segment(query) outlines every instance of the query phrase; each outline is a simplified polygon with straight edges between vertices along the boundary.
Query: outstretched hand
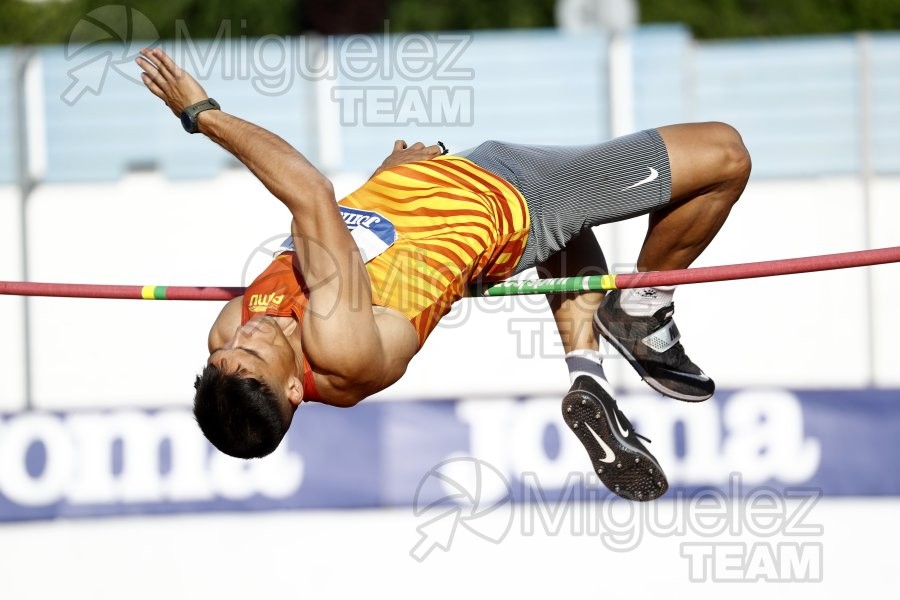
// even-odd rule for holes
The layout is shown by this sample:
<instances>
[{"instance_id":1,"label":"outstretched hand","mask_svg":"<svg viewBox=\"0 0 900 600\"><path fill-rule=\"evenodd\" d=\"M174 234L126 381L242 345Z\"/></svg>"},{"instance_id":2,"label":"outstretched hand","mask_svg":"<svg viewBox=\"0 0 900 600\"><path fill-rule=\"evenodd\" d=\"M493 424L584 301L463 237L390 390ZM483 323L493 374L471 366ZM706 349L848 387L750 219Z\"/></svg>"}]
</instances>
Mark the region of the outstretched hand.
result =
<instances>
[{"instance_id":1,"label":"outstretched hand","mask_svg":"<svg viewBox=\"0 0 900 600\"><path fill-rule=\"evenodd\" d=\"M403 164L431 159L442 154L444 149L439 145L426 146L421 142L417 142L408 147L404 140L396 140L391 153L383 162L381 166L376 170L373 176L389 168Z\"/></svg>"},{"instance_id":2,"label":"outstretched hand","mask_svg":"<svg viewBox=\"0 0 900 600\"><path fill-rule=\"evenodd\" d=\"M180 116L185 108L208 98L204 89L192 76L180 67L160 48L144 48L136 61L143 71L141 75L142 80L152 93L164 101L176 116Z\"/></svg>"}]
</instances>

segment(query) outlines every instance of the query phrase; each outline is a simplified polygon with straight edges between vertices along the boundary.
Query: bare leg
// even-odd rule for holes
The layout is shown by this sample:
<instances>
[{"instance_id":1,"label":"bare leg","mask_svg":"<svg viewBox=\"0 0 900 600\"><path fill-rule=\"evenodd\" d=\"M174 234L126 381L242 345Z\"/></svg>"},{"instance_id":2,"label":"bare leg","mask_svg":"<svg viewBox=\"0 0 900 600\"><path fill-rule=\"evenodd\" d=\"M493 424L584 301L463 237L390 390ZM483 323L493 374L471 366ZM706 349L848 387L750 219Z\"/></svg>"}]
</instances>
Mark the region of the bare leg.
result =
<instances>
[{"instance_id":1,"label":"bare leg","mask_svg":"<svg viewBox=\"0 0 900 600\"><path fill-rule=\"evenodd\" d=\"M648 231L637 261L639 271L680 269L688 267L708 245L723 225L731 209L745 188L750 171L750 158L739 134L730 126L720 123L698 123L662 127L658 130L668 149L672 179L672 197L668 207L650 215Z\"/></svg>"},{"instance_id":2,"label":"bare leg","mask_svg":"<svg viewBox=\"0 0 900 600\"><path fill-rule=\"evenodd\" d=\"M668 150L672 187L670 201L665 208L650 215L648 230L638 260L638 269L661 271L688 267L708 245L719 231L746 185L750 170L749 156L738 133L730 126L720 123L703 123L664 127L658 130ZM641 288L608 295L599 309L595 320L599 333L622 354L651 387L668 396L685 401L704 401L713 395L716 384L685 354L673 317L672 289L656 288Z\"/></svg>"},{"instance_id":3,"label":"bare leg","mask_svg":"<svg viewBox=\"0 0 900 600\"><path fill-rule=\"evenodd\" d=\"M737 132L723 123L666 126L659 130L668 150L672 179L672 193L668 207L651 215L648 230L638 261L639 270L668 270L688 267L714 238L746 185L750 168L749 157ZM616 406L612 393L602 378L577 377L563 401L563 416L567 424L583 444L601 481L618 495L637 500L653 499L664 493L668 484L660 466L637 437L629 435L633 429ZM685 356L677 337L670 337L675 325L659 327L655 317L649 317L647 330L641 331L642 322L626 321L621 335L608 332L603 335L608 339L620 337L637 346L621 345L620 349L640 347L646 337L664 332L668 348L657 352L652 344L640 355L636 350L629 360L653 388L683 400L704 400L713 394L714 384ZM590 327L601 295L584 293L550 300L566 350L597 349ZM567 252L542 265L554 275L574 275L586 265L606 265L598 247L591 232L587 232L566 246ZM662 370L655 368L647 371L641 366L647 358L652 365L662 356L669 356ZM630 431L617 435L613 420L619 428L624 421ZM604 305L615 304L618 298L611 294ZM590 428L605 416L605 427ZM616 469L608 468L603 463L616 461ZM608 324L598 320L602 333Z\"/></svg>"},{"instance_id":4,"label":"bare leg","mask_svg":"<svg viewBox=\"0 0 900 600\"><path fill-rule=\"evenodd\" d=\"M658 130L668 149L672 179L672 197L668 207L650 215L648 230L637 262L639 271L685 269L695 260L717 234L746 185L750 170L749 156L737 131L723 123L697 123L662 127ZM578 349L597 349L597 342L592 333L591 320L603 297L603 293L590 293L549 295L549 300L566 353ZM587 231L568 244L564 250L549 258L542 266L542 276L555 277L579 276L608 273L604 256L592 232Z\"/></svg>"},{"instance_id":5,"label":"bare leg","mask_svg":"<svg viewBox=\"0 0 900 600\"><path fill-rule=\"evenodd\" d=\"M572 386L562 401L563 420L582 444L600 481L614 493L632 500L652 500L664 494L669 485L662 467L642 441L627 418L617 407L614 390L607 381L592 328L593 316L605 293L586 293L548 296L567 355L566 361ZM556 275L575 276L608 272L603 254L592 231L586 230L562 251L551 257L541 267Z\"/></svg>"},{"instance_id":6,"label":"bare leg","mask_svg":"<svg viewBox=\"0 0 900 600\"><path fill-rule=\"evenodd\" d=\"M587 349L598 350L598 342L592 331L592 318L604 296L604 292L586 292L582 293L552 294L547 297L566 353L576 350ZM540 277L570 277L608 274L608 269L604 255L592 231L587 230L567 244L566 248L547 259L539 268Z\"/></svg>"}]
</instances>

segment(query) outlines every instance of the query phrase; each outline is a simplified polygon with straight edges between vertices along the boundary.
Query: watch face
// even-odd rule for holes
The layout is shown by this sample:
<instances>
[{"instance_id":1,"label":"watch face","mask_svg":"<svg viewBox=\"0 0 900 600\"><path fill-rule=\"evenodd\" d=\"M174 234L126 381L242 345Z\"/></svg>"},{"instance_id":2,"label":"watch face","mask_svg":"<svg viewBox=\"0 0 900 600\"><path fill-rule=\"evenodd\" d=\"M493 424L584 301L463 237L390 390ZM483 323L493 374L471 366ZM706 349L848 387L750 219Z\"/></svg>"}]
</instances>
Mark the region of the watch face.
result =
<instances>
[{"instance_id":1,"label":"watch face","mask_svg":"<svg viewBox=\"0 0 900 600\"><path fill-rule=\"evenodd\" d=\"M193 131L193 124L191 119L185 110L181 115L181 122L183 127L187 132L192 133Z\"/></svg>"}]
</instances>

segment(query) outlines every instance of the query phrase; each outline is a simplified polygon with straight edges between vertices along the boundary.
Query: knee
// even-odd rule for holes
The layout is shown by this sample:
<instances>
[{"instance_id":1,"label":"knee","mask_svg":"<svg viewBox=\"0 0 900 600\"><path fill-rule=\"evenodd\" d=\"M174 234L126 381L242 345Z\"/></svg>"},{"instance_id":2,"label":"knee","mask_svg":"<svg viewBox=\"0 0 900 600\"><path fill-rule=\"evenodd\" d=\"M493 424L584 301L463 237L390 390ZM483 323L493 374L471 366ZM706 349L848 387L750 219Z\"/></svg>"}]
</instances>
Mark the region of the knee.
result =
<instances>
[{"instance_id":1,"label":"knee","mask_svg":"<svg viewBox=\"0 0 900 600\"><path fill-rule=\"evenodd\" d=\"M752 166L750 155L739 132L731 125L724 123L712 123L714 130L712 138L715 145L720 176L722 184L737 187L742 191L749 178Z\"/></svg>"},{"instance_id":2,"label":"knee","mask_svg":"<svg viewBox=\"0 0 900 600\"><path fill-rule=\"evenodd\" d=\"M672 198L678 202L701 196L711 196L723 200L729 206L737 201L749 178L751 167L750 156L739 132L733 126L720 122L704 122L683 124L663 127L658 130L668 150L673 183Z\"/></svg>"}]
</instances>

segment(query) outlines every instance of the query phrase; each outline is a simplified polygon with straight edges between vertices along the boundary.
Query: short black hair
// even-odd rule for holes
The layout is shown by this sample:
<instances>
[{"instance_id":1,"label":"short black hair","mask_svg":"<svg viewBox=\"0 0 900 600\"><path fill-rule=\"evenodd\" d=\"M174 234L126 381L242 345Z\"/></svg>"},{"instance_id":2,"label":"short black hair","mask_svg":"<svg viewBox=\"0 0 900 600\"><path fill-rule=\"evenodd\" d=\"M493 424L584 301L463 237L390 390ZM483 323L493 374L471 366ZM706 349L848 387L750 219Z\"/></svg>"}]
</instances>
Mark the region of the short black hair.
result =
<instances>
[{"instance_id":1,"label":"short black hair","mask_svg":"<svg viewBox=\"0 0 900 600\"><path fill-rule=\"evenodd\" d=\"M286 417L279 408L279 400L275 393L266 383L255 378L242 376L237 372L227 372L209 363L195 380L194 415L199 427L207 438L217 449L231 456L247 459L266 456L276 449L290 427L291 417Z\"/></svg>"}]
</instances>

